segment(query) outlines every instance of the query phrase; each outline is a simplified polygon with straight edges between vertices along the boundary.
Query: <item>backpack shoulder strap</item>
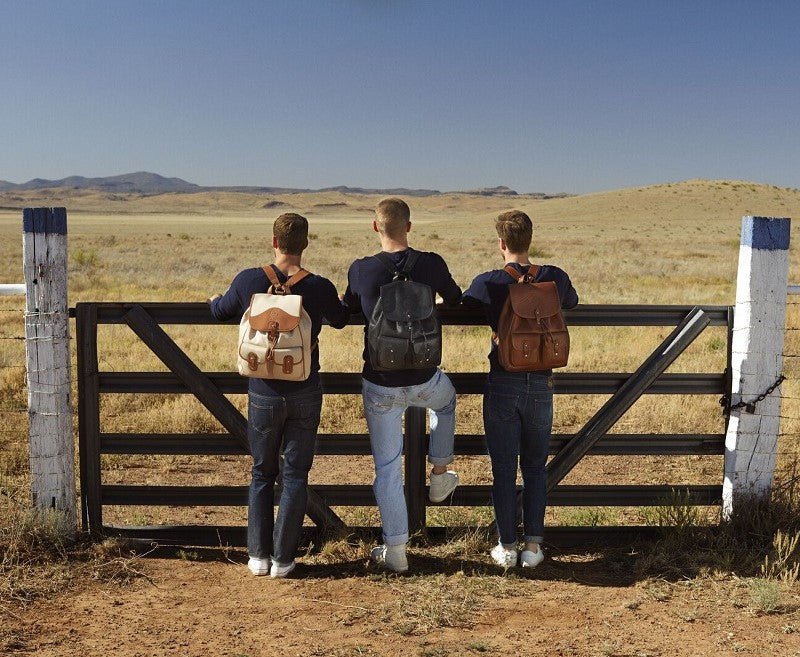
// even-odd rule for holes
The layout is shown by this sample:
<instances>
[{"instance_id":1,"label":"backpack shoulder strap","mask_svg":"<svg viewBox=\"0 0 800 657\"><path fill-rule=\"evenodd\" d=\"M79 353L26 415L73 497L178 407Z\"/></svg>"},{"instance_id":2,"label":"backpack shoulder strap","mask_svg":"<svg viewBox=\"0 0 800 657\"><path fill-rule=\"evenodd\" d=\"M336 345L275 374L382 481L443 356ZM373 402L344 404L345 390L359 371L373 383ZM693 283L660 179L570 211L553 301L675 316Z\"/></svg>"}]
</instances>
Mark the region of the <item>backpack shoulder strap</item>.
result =
<instances>
[{"instance_id":1,"label":"backpack shoulder strap","mask_svg":"<svg viewBox=\"0 0 800 657\"><path fill-rule=\"evenodd\" d=\"M272 265L265 265L263 269L269 280L274 290L279 293L282 290L288 290L294 285L312 273L302 268L284 282L282 284Z\"/></svg>"},{"instance_id":2,"label":"backpack shoulder strap","mask_svg":"<svg viewBox=\"0 0 800 657\"><path fill-rule=\"evenodd\" d=\"M540 268L538 265L531 264L528 270L521 273L510 264L508 264L502 269L515 279L519 283L526 282L534 282Z\"/></svg>"},{"instance_id":3,"label":"backpack shoulder strap","mask_svg":"<svg viewBox=\"0 0 800 657\"><path fill-rule=\"evenodd\" d=\"M271 265L266 265L262 267L269 280L273 287L280 287L281 283L275 271Z\"/></svg>"},{"instance_id":4,"label":"backpack shoulder strap","mask_svg":"<svg viewBox=\"0 0 800 657\"><path fill-rule=\"evenodd\" d=\"M385 252L380 252L374 256L384 267L388 271L393 275L399 273L393 262Z\"/></svg>"},{"instance_id":5,"label":"backpack shoulder strap","mask_svg":"<svg viewBox=\"0 0 800 657\"><path fill-rule=\"evenodd\" d=\"M294 274L283 284L285 288L290 288L295 285L308 276L312 273L302 268Z\"/></svg>"},{"instance_id":6,"label":"backpack shoulder strap","mask_svg":"<svg viewBox=\"0 0 800 657\"><path fill-rule=\"evenodd\" d=\"M410 250L406 258L406 260L402 269L401 272L407 275L411 272L416 263L419 258L420 254L419 252L414 250Z\"/></svg>"},{"instance_id":7,"label":"backpack shoulder strap","mask_svg":"<svg viewBox=\"0 0 800 657\"><path fill-rule=\"evenodd\" d=\"M525 273L521 273L515 268L511 264L507 264L503 269L506 273L513 277L516 282L521 282L524 277L525 277Z\"/></svg>"}]
</instances>

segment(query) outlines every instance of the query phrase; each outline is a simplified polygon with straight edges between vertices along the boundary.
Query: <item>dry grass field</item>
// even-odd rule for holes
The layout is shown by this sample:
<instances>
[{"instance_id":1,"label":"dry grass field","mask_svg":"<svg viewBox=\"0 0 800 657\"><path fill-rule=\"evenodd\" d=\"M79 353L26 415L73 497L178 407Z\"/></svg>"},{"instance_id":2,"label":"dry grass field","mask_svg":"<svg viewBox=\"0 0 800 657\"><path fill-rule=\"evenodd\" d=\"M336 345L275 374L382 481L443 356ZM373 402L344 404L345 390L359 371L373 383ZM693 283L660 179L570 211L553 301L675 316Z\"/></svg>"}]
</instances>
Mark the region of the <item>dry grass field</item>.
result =
<instances>
[{"instance_id":1,"label":"dry grass field","mask_svg":"<svg viewBox=\"0 0 800 657\"><path fill-rule=\"evenodd\" d=\"M555 555L535 577L503 577L487 565L485 537L476 533L447 546L421 545L415 554L421 576L392 579L364 569L366 545L335 542L305 557L307 579L277 583L246 578L242 567L189 550L178 560L128 560L113 546L80 554L81 568L48 567L43 585L0 572L0 615L7 611L10 629L0 631L0 650L36 650L42 654L96 654L113 646L118 654L333 655L446 655L526 651L534 640L546 637L561 655L638 655L730 653L799 654L800 609L797 585L782 588L777 614L747 579L728 576L739 565L696 572L690 580L658 579L642 571L636 554L607 552ZM412 198L412 246L442 253L462 289L477 273L501 265L491 222L498 212L514 207L527 211L535 221L532 261L559 265L569 273L583 303L733 304L741 215L800 216L800 190L736 181L691 181L547 200L459 195ZM230 193L171 194L138 197L72 190L0 194L0 283L21 281L21 207L63 205L69 212L70 306L80 301L199 301L224 288L240 269L269 261L272 219L283 211L298 211L309 218L311 235L305 266L330 278L342 292L351 260L379 249L370 224L377 197L335 193L268 196ZM4 504L25 499L27 456L21 298L0 298L0 494ZM104 482L140 484L242 484L248 481L248 461L244 457L103 456ZM209 432L222 430L200 403L181 395L106 395L101 402L103 431ZM720 483L722 457L587 457L564 483ZM571 371L631 372L667 333L665 328L572 328ZM725 425L715 396L656 396L643 397L615 428L616 432L720 432ZM122 524L190 523L235 524L245 521L244 508L106 507L105 521ZM232 370L234 327L170 327L168 331L205 371ZM127 327L100 327L100 369L115 371L164 369ZM798 360L787 357L779 467L781 479L787 480L800 452ZM485 371L489 329L447 327L443 368L449 371ZM549 524L657 524L663 509L589 507L549 509ZM340 332L325 328L321 338L322 369L329 371L360 371L361 328L349 327ZM708 329L670 371L721 372L725 365L725 329ZM311 475L316 483L371 483L370 458L318 457ZM366 431L359 399L349 396L326 397L321 432ZM555 432L575 432L605 400L603 396L564 396L556 398ZM487 525L491 518L489 509L429 509L429 523ZM479 396L459 397L457 433L482 433ZM456 463L465 484L490 481L486 457L461 457ZM266 637L255 621L265 597L282 601ZM351 524L377 524L376 509L338 509ZM109 644L100 623L126 628L129 637ZM800 281L800 250L792 248L791 280ZM787 354L800 354L800 342L794 332L787 333ZM798 305L789 306L788 326L800 327ZM717 521L713 510L703 510L695 522ZM52 595L64 585L73 593ZM63 628L49 617L62 614ZM796 222L792 242L800 244ZM234 562L242 555L223 551ZM586 632L586 620L598 631ZM244 397L233 399L244 410Z\"/></svg>"}]
</instances>

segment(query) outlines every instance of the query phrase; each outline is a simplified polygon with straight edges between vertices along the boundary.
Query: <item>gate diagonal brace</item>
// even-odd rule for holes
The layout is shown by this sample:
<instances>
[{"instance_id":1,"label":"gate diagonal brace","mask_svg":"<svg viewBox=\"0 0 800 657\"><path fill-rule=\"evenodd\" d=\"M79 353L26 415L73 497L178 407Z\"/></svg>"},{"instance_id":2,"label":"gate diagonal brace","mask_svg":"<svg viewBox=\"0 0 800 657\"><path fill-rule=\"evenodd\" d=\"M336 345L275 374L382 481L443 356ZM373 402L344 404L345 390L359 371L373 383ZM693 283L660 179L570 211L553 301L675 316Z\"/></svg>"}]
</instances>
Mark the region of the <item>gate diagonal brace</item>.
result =
<instances>
[{"instance_id":1,"label":"gate diagonal brace","mask_svg":"<svg viewBox=\"0 0 800 657\"><path fill-rule=\"evenodd\" d=\"M189 390L236 439L249 453L250 449L247 434L247 420L188 356L153 319L143 307L137 304L132 306L124 316L125 322L145 344L182 382ZM337 514L327 506L313 488L309 486L306 513L318 527L340 530L346 528L345 524Z\"/></svg>"},{"instance_id":2,"label":"gate diagonal brace","mask_svg":"<svg viewBox=\"0 0 800 657\"><path fill-rule=\"evenodd\" d=\"M710 323L710 317L701 308L695 306L686 317L606 402L569 442L550 462L547 467L547 489L550 493L567 475L596 443L601 439L661 375L694 341ZM517 500L521 502L521 494Z\"/></svg>"}]
</instances>

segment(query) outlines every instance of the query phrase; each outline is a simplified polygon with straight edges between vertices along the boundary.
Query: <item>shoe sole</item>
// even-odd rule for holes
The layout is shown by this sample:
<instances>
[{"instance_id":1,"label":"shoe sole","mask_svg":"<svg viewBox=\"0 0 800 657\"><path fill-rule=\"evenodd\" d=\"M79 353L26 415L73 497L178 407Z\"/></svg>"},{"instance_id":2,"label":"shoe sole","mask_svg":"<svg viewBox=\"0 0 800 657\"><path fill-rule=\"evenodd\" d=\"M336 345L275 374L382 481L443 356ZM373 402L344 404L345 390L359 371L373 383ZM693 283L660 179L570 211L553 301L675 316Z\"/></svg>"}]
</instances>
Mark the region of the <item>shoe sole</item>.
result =
<instances>
[{"instance_id":1,"label":"shoe sole","mask_svg":"<svg viewBox=\"0 0 800 657\"><path fill-rule=\"evenodd\" d=\"M429 490L429 500L433 503L439 503L444 501L453 494L455 490L458 487L459 483L458 481L455 486L451 489L445 494L446 495L434 497Z\"/></svg>"},{"instance_id":2,"label":"shoe sole","mask_svg":"<svg viewBox=\"0 0 800 657\"><path fill-rule=\"evenodd\" d=\"M370 558L370 563L381 569L391 572L396 573L403 573L408 572L410 566L406 565L404 568L396 569L391 567L384 561L379 561L371 557Z\"/></svg>"},{"instance_id":3,"label":"shoe sole","mask_svg":"<svg viewBox=\"0 0 800 657\"><path fill-rule=\"evenodd\" d=\"M270 570L270 578L281 579L286 577L296 568L296 563L292 563L290 567L286 570L280 573L273 574Z\"/></svg>"},{"instance_id":4,"label":"shoe sole","mask_svg":"<svg viewBox=\"0 0 800 657\"><path fill-rule=\"evenodd\" d=\"M248 569L252 575L257 576L265 576L270 574L271 566L269 566L266 568L253 569L249 564Z\"/></svg>"},{"instance_id":5,"label":"shoe sole","mask_svg":"<svg viewBox=\"0 0 800 657\"><path fill-rule=\"evenodd\" d=\"M255 570L249 569L252 575L259 577L261 576L265 576L270 574L270 570L269 569L263 570Z\"/></svg>"},{"instance_id":6,"label":"shoe sole","mask_svg":"<svg viewBox=\"0 0 800 657\"><path fill-rule=\"evenodd\" d=\"M544 556L541 560L534 564L528 563L524 561L520 560L520 564L522 568L535 568L539 566L544 560Z\"/></svg>"},{"instance_id":7,"label":"shoe sole","mask_svg":"<svg viewBox=\"0 0 800 657\"><path fill-rule=\"evenodd\" d=\"M379 563L373 562L379 567L389 572L401 574L401 573L405 573L409 571L409 567L407 565L405 568L397 569L391 567L383 563Z\"/></svg>"}]
</instances>

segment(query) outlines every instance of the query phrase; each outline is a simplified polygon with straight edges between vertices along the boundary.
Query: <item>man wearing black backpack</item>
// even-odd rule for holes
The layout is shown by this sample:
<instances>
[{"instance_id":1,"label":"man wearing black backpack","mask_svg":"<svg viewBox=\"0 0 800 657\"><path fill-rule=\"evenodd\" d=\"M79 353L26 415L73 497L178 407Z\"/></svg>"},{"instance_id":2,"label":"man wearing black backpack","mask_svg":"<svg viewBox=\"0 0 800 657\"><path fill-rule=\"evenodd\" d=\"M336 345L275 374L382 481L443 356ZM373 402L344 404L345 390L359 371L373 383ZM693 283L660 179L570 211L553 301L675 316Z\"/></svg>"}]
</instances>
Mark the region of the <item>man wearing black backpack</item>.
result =
<instances>
[{"instance_id":1,"label":"man wearing black backpack","mask_svg":"<svg viewBox=\"0 0 800 657\"><path fill-rule=\"evenodd\" d=\"M540 343L536 333L521 337L503 334L504 315L516 309L507 307L512 285L520 288L513 293L525 292L518 283L536 283L553 295L552 304L555 313L561 308L572 308L578 304L578 297L567 274L557 266L547 265L538 267L529 261L529 250L532 238L532 221L523 211L509 211L499 215L495 222L499 248L506 267L479 274L464 294L463 303L469 307L484 307L494 335L489 356L490 370L484 397L483 413L486 442L492 465L493 480L492 495L499 541L490 553L496 564L507 568L517 565L517 465L523 476L523 505L524 549L518 559L523 567L536 567L544 558L540 547L543 537L546 502L546 465L553 420L553 392L551 370L535 363L529 368L517 361L509 363L505 356L511 349L520 349L515 355L523 361L529 355L534 362L545 353L544 361L563 361L569 340L552 336L546 323ZM539 306L532 305L534 318L539 319Z\"/></svg>"},{"instance_id":2,"label":"man wearing black backpack","mask_svg":"<svg viewBox=\"0 0 800 657\"><path fill-rule=\"evenodd\" d=\"M461 293L442 258L437 253L417 251L408 246L408 233L411 227L409 206L400 198L386 198L378 204L372 227L379 234L382 250L378 255L358 259L350 266L344 302L352 312L362 311L366 319L362 393L376 473L373 487L381 516L384 542L371 551L373 561L395 572L407 571L406 544L408 540L408 518L402 482L401 459L403 447L402 416L409 406L429 408L431 436L428 461L432 464L429 498L435 502L444 501L458 485L458 476L446 468L453 460L453 451L456 395L451 380L437 367L441 357L441 330L435 315L434 298L438 293L446 303L458 303Z\"/></svg>"}]
</instances>

